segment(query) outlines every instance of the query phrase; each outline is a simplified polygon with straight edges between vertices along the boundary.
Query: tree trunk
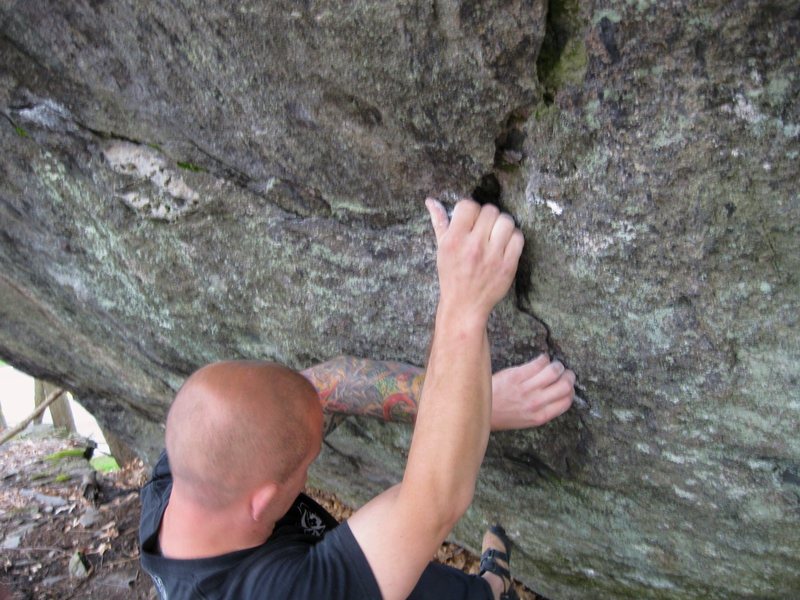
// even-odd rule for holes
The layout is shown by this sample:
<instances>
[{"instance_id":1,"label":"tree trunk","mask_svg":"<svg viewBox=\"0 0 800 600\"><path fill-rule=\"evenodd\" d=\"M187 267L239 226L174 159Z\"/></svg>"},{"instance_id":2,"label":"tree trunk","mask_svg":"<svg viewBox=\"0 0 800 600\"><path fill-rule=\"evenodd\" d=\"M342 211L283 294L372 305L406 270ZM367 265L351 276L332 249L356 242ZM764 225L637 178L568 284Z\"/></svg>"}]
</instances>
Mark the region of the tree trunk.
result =
<instances>
[{"instance_id":1,"label":"tree trunk","mask_svg":"<svg viewBox=\"0 0 800 600\"><path fill-rule=\"evenodd\" d=\"M101 426L102 433L109 447L111 454L120 466L124 466L138 457L138 455L131 449L129 445L124 442L116 435L104 427Z\"/></svg>"},{"instance_id":2,"label":"tree trunk","mask_svg":"<svg viewBox=\"0 0 800 600\"><path fill-rule=\"evenodd\" d=\"M67 395L63 395L50 406L50 411L54 426L66 429L70 433L76 433L76 427ZM39 406L44 400L56 387L42 380L35 380L35 406ZM41 415L34 422L38 424L43 420Z\"/></svg>"},{"instance_id":3,"label":"tree trunk","mask_svg":"<svg viewBox=\"0 0 800 600\"><path fill-rule=\"evenodd\" d=\"M43 380L36 379L34 383L35 386L34 391L34 396L35 408L40 406L43 403L46 396L44 389L45 383ZM44 412L42 413L34 419L33 423L39 425L42 421Z\"/></svg>"}]
</instances>

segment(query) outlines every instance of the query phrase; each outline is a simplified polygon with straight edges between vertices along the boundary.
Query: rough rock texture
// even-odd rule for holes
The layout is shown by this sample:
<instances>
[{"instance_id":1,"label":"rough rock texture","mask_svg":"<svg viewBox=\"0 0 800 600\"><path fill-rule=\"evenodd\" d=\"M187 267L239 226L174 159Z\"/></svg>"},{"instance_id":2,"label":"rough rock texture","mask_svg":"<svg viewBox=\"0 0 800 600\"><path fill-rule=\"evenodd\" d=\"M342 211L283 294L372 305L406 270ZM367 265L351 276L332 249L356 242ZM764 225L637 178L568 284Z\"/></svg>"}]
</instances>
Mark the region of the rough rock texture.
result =
<instances>
[{"instance_id":1,"label":"rough rock texture","mask_svg":"<svg viewBox=\"0 0 800 600\"><path fill-rule=\"evenodd\" d=\"M451 199L466 194L499 203L516 216L529 241L514 293L498 310L492 325L496 367L548 350L577 371L582 399L571 412L542 429L493 436L475 504L455 533L474 548L487 521L501 519L518 542L514 572L549 598L672 598L789 597L800 588L799 304L800 10L795 2L512 1L460 2L185 2L1 2L0 7L0 358L73 389L104 424L149 457L161 446L161 425L172 394L191 370L215 358L265 357L300 367L341 353L423 363L435 296L433 245L420 200L428 193ZM399 477L411 432L406 428L353 419L333 433L313 478L358 502Z\"/></svg>"}]
</instances>

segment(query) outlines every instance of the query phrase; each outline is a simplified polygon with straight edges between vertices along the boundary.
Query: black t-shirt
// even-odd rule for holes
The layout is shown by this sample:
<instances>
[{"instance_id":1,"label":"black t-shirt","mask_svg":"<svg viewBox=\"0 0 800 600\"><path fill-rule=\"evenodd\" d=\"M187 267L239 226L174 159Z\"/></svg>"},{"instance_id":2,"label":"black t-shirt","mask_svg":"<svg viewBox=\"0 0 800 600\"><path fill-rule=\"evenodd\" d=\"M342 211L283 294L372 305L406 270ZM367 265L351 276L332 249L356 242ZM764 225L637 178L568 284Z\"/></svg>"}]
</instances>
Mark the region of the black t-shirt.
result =
<instances>
[{"instance_id":1,"label":"black t-shirt","mask_svg":"<svg viewBox=\"0 0 800 600\"><path fill-rule=\"evenodd\" d=\"M142 566L151 576L163 600L200 599L241 600L253 598L288 599L334 599L351 600L380 598L380 591L364 554L346 523L338 525L334 518L314 501L301 493L285 517L278 522L270 538L260 546L210 558L177 560L163 557L158 550L158 530L170 496L172 481L166 454L162 453L154 469L152 478L142 490L142 510L139 535ZM424 572L410 597L415 600L430 599L488 599L492 597L488 584L482 579L442 565L431 564Z\"/></svg>"}]
</instances>

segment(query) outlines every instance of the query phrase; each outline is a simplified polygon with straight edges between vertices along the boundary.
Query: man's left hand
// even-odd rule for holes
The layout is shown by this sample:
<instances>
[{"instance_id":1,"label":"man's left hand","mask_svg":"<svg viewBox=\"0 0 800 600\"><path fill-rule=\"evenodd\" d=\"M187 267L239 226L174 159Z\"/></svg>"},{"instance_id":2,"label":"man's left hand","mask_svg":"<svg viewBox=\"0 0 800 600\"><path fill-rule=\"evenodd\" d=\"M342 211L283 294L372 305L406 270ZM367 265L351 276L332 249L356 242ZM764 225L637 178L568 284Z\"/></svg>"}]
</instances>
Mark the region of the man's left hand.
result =
<instances>
[{"instance_id":1,"label":"man's left hand","mask_svg":"<svg viewBox=\"0 0 800 600\"><path fill-rule=\"evenodd\" d=\"M494 374L492 378L492 406L491 427L493 431L534 427L541 426L567 411L573 403L575 374L558 361L551 361L545 353L535 359L522 365L505 369Z\"/></svg>"}]
</instances>

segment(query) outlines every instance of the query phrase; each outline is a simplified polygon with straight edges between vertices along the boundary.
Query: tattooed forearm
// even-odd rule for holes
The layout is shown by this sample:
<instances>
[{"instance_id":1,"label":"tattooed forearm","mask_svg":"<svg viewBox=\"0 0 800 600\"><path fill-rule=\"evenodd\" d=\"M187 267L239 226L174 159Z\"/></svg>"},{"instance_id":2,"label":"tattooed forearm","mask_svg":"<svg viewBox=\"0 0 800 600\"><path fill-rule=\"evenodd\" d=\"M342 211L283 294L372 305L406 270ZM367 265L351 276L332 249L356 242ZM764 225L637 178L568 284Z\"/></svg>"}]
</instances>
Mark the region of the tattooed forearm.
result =
<instances>
[{"instance_id":1,"label":"tattooed forearm","mask_svg":"<svg viewBox=\"0 0 800 600\"><path fill-rule=\"evenodd\" d=\"M302 373L317 390L323 409L326 413L338 413L370 416L389 421L412 422L416 416L424 375L424 370L403 363L386 361L375 361L350 357L339 357L306 370Z\"/></svg>"}]
</instances>

